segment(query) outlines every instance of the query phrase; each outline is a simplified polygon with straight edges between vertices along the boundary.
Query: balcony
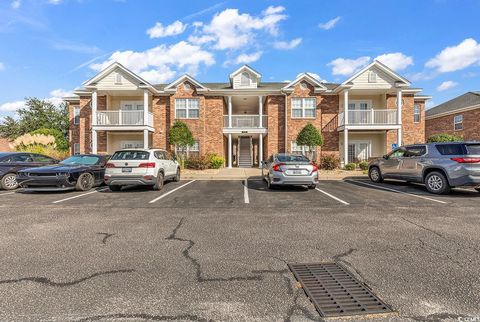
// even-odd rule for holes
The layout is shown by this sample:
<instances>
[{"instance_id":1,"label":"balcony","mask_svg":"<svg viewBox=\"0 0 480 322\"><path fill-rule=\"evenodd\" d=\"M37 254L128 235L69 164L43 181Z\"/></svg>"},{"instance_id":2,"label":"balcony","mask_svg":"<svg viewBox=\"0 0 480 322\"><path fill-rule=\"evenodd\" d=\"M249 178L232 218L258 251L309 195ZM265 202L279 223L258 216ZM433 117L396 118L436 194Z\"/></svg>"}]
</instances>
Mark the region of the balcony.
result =
<instances>
[{"instance_id":1,"label":"balcony","mask_svg":"<svg viewBox=\"0 0 480 322\"><path fill-rule=\"evenodd\" d=\"M134 111L116 110L111 111L97 111L94 117L94 125L97 126L148 126L153 127L153 114L150 112L148 112L148 119L147 124L145 124L144 117L144 111L138 110Z\"/></svg>"},{"instance_id":2,"label":"balcony","mask_svg":"<svg viewBox=\"0 0 480 322\"><path fill-rule=\"evenodd\" d=\"M365 110L348 110L348 121L347 125L352 125L369 126L376 125L380 126L391 125L398 125L397 114L397 109L369 109ZM338 120L338 126L345 126L345 117L344 112L339 113Z\"/></svg>"},{"instance_id":3,"label":"balcony","mask_svg":"<svg viewBox=\"0 0 480 322\"><path fill-rule=\"evenodd\" d=\"M259 116L261 115L249 115L244 114L240 115L232 115L232 124L231 128L265 128L267 127L267 115ZM225 128L229 128L229 117L228 115L224 115L224 126ZM260 117L262 117L262 126L260 127Z\"/></svg>"}]
</instances>

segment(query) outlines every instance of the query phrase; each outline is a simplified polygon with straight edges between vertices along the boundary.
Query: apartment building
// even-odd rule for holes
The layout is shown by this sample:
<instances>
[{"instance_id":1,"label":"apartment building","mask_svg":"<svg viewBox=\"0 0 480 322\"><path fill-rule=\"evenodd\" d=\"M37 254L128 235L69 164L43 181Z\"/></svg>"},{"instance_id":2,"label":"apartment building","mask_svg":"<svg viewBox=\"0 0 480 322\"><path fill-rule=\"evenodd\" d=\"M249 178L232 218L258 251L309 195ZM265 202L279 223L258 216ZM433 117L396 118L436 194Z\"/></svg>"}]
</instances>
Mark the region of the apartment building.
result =
<instances>
[{"instance_id":1,"label":"apartment building","mask_svg":"<svg viewBox=\"0 0 480 322\"><path fill-rule=\"evenodd\" d=\"M426 119L425 123L426 129L426 134L427 138L435 134L449 134L461 137L466 141L480 141L480 92L468 92L466 93L426 111Z\"/></svg>"},{"instance_id":2,"label":"apartment building","mask_svg":"<svg viewBox=\"0 0 480 322\"><path fill-rule=\"evenodd\" d=\"M126 148L161 148L175 151L176 147L168 142L169 130L177 119L186 123L194 135L196 144L188 148L191 154L215 153L225 157L227 167L256 167L271 154L279 152L306 152L308 147L296 145L296 137L304 126L311 122L322 134L326 143L314 151L316 160L326 154L336 154L341 160L342 164L381 156L397 145L425 142L425 103L430 97L419 94L421 89L412 87L409 81L376 60L342 83L324 83L304 72L290 82L263 82L261 73L246 65L242 66L228 75L228 82L204 83L186 74L168 84L151 84L120 64L114 63L86 82L75 92L75 96L64 98L69 104L71 153L112 153L116 150Z\"/></svg>"}]
</instances>

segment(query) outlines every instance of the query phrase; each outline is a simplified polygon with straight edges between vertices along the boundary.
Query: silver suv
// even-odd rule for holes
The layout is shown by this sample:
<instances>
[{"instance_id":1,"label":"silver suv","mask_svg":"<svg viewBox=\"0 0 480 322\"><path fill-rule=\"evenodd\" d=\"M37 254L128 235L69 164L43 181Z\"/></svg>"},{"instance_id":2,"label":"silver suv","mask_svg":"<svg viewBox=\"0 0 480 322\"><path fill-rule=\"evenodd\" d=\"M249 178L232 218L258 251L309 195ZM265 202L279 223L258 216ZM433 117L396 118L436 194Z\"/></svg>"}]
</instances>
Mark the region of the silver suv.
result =
<instances>
[{"instance_id":1,"label":"silver suv","mask_svg":"<svg viewBox=\"0 0 480 322\"><path fill-rule=\"evenodd\" d=\"M131 149L129 150L121 150L114 153L107 163L104 177L105 183L109 186L112 191L119 191L122 186L131 185L145 185L152 186L154 190L162 190L165 180L180 181L180 167L176 160L172 157L170 153L164 150L156 149Z\"/></svg>"},{"instance_id":2,"label":"silver suv","mask_svg":"<svg viewBox=\"0 0 480 322\"><path fill-rule=\"evenodd\" d=\"M463 186L473 186L476 190L480 192L480 143L456 142L450 143L438 143L418 144L399 147L383 157L370 162L369 167L369 177L374 182L381 182L385 179L398 179L410 182L415 182L424 183L429 192L437 194L445 194L449 193L452 187Z\"/></svg>"}]
</instances>

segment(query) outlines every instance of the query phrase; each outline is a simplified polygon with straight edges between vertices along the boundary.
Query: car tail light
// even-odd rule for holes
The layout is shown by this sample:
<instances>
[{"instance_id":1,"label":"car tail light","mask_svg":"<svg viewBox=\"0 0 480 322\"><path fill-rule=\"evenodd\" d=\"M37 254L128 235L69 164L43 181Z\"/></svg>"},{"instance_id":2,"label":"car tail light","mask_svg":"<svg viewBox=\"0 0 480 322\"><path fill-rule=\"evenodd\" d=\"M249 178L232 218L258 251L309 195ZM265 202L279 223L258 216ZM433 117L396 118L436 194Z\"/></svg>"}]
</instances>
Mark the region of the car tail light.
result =
<instances>
[{"instance_id":1,"label":"car tail light","mask_svg":"<svg viewBox=\"0 0 480 322\"><path fill-rule=\"evenodd\" d=\"M106 168L115 168L116 166L112 163L107 163L106 166Z\"/></svg>"},{"instance_id":2,"label":"car tail light","mask_svg":"<svg viewBox=\"0 0 480 322\"><path fill-rule=\"evenodd\" d=\"M150 162L146 163L140 163L138 167L141 168L155 168L155 165L157 165L153 162Z\"/></svg>"},{"instance_id":3,"label":"car tail light","mask_svg":"<svg viewBox=\"0 0 480 322\"><path fill-rule=\"evenodd\" d=\"M279 172L283 172L283 171L280 167L284 165L283 163L278 163L280 164L276 164L272 167L273 171Z\"/></svg>"},{"instance_id":4,"label":"car tail light","mask_svg":"<svg viewBox=\"0 0 480 322\"><path fill-rule=\"evenodd\" d=\"M316 164L312 162L311 163L311 164L313 168L312 173L319 171L318 170L318 168Z\"/></svg>"},{"instance_id":5,"label":"car tail light","mask_svg":"<svg viewBox=\"0 0 480 322\"><path fill-rule=\"evenodd\" d=\"M458 163L480 163L480 158L470 158L454 157L456 158L451 158L451 160L456 161Z\"/></svg>"}]
</instances>

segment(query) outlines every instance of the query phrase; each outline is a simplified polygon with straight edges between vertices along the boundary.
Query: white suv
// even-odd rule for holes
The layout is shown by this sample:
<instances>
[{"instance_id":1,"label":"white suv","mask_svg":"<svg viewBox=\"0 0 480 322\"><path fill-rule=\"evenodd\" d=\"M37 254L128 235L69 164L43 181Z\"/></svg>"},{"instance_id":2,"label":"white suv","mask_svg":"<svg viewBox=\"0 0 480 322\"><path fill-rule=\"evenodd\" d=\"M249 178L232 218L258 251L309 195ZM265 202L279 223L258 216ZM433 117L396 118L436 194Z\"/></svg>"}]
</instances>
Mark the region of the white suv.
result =
<instances>
[{"instance_id":1,"label":"white suv","mask_svg":"<svg viewBox=\"0 0 480 322\"><path fill-rule=\"evenodd\" d=\"M180 167L176 160L172 157L170 153L164 150L156 149L129 149L125 150L116 151L109 160L106 166L104 179L106 183L112 191L119 191L123 185L146 185L151 186L156 190L162 190L164 181L170 179L176 181L180 181Z\"/></svg>"}]
</instances>

